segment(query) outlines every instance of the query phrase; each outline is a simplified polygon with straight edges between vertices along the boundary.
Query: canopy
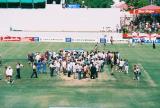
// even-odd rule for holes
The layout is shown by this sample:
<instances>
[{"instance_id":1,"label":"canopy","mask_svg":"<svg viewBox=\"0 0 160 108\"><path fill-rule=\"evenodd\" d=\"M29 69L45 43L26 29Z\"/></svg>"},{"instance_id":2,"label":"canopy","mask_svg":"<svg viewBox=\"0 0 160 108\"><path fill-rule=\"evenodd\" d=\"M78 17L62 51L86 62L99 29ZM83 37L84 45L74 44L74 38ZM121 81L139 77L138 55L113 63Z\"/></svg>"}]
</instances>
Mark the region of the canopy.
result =
<instances>
[{"instance_id":1,"label":"canopy","mask_svg":"<svg viewBox=\"0 0 160 108\"><path fill-rule=\"evenodd\" d=\"M160 6L150 5L143 7L138 9L132 10L129 12L132 14L149 14L160 13Z\"/></svg>"}]
</instances>

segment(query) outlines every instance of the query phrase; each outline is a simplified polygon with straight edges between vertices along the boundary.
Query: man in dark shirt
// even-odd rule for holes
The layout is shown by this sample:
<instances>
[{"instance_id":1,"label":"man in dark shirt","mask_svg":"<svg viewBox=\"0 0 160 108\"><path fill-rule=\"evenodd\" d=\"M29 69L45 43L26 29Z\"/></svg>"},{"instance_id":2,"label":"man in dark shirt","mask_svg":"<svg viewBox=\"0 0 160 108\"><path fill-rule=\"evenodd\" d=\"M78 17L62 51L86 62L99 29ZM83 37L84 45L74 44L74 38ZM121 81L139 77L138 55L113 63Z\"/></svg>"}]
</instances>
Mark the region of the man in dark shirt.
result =
<instances>
[{"instance_id":1,"label":"man in dark shirt","mask_svg":"<svg viewBox=\"0 0 160 108\"><path fill-rule=\"evenodd\" d=\"M32 67L33 71L31 77L32 79L34 75L34 78L38 78L37 73L36 67L37 69L36 64L35 62Z\"/></svg>"},{"instance_id":2,"label":"man in dark shirt","mask_svg":"<svg viewBox=\"0 0 160 108\"><path fill-rule=\"evenodd\" d=\"M153 43L153 49L156 49L156 46L154 40Z\"/></svg>"},{"instance_id":3,"label":"man in dark shirt","mask_svg":"<svg viewBox=\"0 0 160 108\"><path fill-rule=\"evenodd\" d=\"M95 79L96 77L95 78L96 72L96 68L94 64L92 62L91 70L90 68L91 73L91 77L90 75L91 79Z\"/></svg>"}]
</instances>

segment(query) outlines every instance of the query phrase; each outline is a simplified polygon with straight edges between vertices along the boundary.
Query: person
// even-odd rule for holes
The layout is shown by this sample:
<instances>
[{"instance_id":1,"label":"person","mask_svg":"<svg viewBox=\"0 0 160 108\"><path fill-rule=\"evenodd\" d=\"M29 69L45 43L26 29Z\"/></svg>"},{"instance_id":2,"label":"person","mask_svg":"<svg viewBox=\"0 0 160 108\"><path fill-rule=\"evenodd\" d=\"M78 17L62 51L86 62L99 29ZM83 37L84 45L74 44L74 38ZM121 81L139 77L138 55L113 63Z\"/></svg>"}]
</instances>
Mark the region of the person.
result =
<instances>
[{"instance_id":1,"label":"person","mask_svg":"<svg viewBox=\"0 0 160 108\"><path fill-rule=\"evenodd\" d=\"M124 62L125 64L124 60L120 59L119 64L119 72L123 72Z\"/></svg>"},{"instance_id":2,"label":"person","mask_svg":"<svg viewBox=\"0 0 160 108\"><path fill-rule=\"evenodd\" d=\"M34 61L34 56L33 58L34 54L33 53L29 53L27 57L28 57L28 63L32 65L33 65Z\"/></svg>"},{"instance_id":3,"label":"person","mask_svg":"<svg viewBox=\"0 0 160 108\"><path fill-rule=\"evenodd\" d=\"M132 45L132 41L133 43L132 38L131 38L129 39L128 40L128 46L131 47Z\"/></svg>"},{"instance_id":4,"label":"person","mask_svg":"<svg viewBox=\"0 0 160 108\"><path fill-rule=\"evenodd\" d=\"M140 38L140 42L142 46L144 42L144 38Z\"/></svg>"},{"instance_id":5,"label":"person","mask_svg":"<svg viewBox=\"0 0 160 108\"><path fill-rule=\"evenodd\" d=\"M132 39L132 47L135 47L136 43L135 39L133 37Z\"/></svg>"},{"instance_id":6,"label":"person","mask_svg":"<svg viewBox=\"0 0 160 108\"><path fill-rule=\"evenodd\" d=\"M6 74L8 82L9 83L13 83L12 77L13 73L13 68L12 70L11 66L8 66L6 70Z\"/></svg>"},{"instance_id":7,"label":"person","mask_svg":"<svg viewBox=\"0 0 160 108\"><path fill-rule=\"evenodd\" d=\"M112 56L111 61L111 65L110 63L111 67L111 75L114 75L114 60Z\"/></svg>"},{"instance_id":8,"label":"person","mask_svg":"<svg viewBox=\"0 0 160 108\"><path fill-rule=\"evenodd\" d=\"M42 64L40 60L39 59L36 65L37 67L37 73L40 74L41 72L41 66Z\"/></svg>"},{"instance_id":9,"label":"person","mask_svg":"<svg viewBox=\"0 0 160 108\"><path fill-rule=\"evenodd\" d=\"M46 57L42 62L42 71L43 73L47 73L46 68L47 62Z\"/></svg>"},{"instance_id":10,"label":"person","mask_svg":"<svg viewBox=\"0 0 160 108\"><path fill-rule=\"evenodd\" d=\"M132 79L136 80L137 76L136 69L136 65L134 65L133 68L134 78Z\"/></svg>"},{"instance_id":11,"label":"person","mask_svg":"<svg viewBox=\"0 0 160 108\"><path fill-rule=\"evenodd\" d=\"M95 64L96 69L96 73L95 74L97 79L98 77L98 75L100 68L98 63Z\"/></svg>"},{"instance_id":12,"label":"person","mask_svg":"<svg viewBox=\"0 0 160 108\"><path fill-rule=\"evenodd\" d=\"M126 74L128 74L129 67L128 60L127 59L123 60L125 61L124 64L124 69Z\"/></svg>"},{"instance_id":13,"label":"person","mask_svg":"<svg viewBox=\"0 0 160 108\"><path fill-rule=\"evenodd\" d=\"M153 43L153 49L156 49L156 46L154 40Z\"/></svg>"},{"instance_id":14,"label":"person","mask_svg":"<svg viewBox=\"0 0 160 108\"><path fill-rule=\"evenodd\" d=\"M2 66L2 58L0 54L0 66Z\"/></svg>"},{"instance_id":15,"label":"person","mask_svg":"<svg viewBox=\"0 0 160 108\"><path fill-rule=\"evenodd\" d=\"M136 75L137 73L136 78L138 80L140 80L141 70L140 72L140 68L137 64L136 69Z\"/></svg>"},{"instance_id":16,"label":"person","mask_svg":"<svg viewBox=\"0 0 160 108\"><path fill-rule=\"evenodd\" d=\"M56 68L55 71L56 69L56 74L59 75L60 73L60 68L61 66L60 61L62 60L56 60L55 63Z\"/></svg>"},{"instance_id":17,"label":"person","mask_svg":"<svg viewBox=\"0 0 160 108\"><path fill-rule=\"evenodd\" d=\"M67 65L67 69L68 77L72 76L71 75L71 73L73 69L71 63L72 62L68 62Z\"/></svg>"},{"instance_id":18,"label":"person","mask_svg":"<svg viewBox=\"0 0 160 108\"><path fill-rule=\"evenodd\" d=\"M73 75L74 79L77 79L78 73L78 64L76 62L73 66Z\"/></svg>"},{"instance_id":19,"label":"person","mask_svg":"<svg viewBox=\"0 0 160 108\"><path fill-rule=\"evenodd\" d=\"M55 69L55 66L53 61L49 66L50 70L50 76L53 77Z\"/></svg>"},{"instance_id":20,"label":"person","mask_svg":"<svg viewBox=\"0 0 160 108\"><path fill-rule=\"evenodd\" d=\"M112 35L110 39L111 45L113 45L113 39Z\"/></svg>"},{"instance_id":21,"label":"person","mask_svg":"<svg viewBox=\"0 0 160 108\"><path fill-rule=\"evenodd\" d=\"M135 76L134 80L140 80L141 70L140 72L140 67L138 65L134 65L133 70Z\"/></svg>"},{"instance_id":22,"label":"person","mask_svg":"<svg viewBox=\"0 0 160 108\"><path fill-rule=\"evenodd\" d=\"M20 79L21 78L20 73L20 68L24 66L18 62L17 61L16 68L16 73L17 71L16 79Z\"/></svg>"},{"instance_id":23,"label":"person","mask_svg":"<svg viewBox=\"0 0 160 108\"><path fill-rule=\"evenodd\" d=\"M36 63L33 64L32 69L33 69L33 72L31 76L31 78L33 78L33 76L34 76L34 78L38 78L38 76L37 76L37 67L36 67ZM35 76L34 76L35 75Z\"/></svg>"},{"instance_id":24,"label":"person","mask_svg":"<svg viewBox=\"0 0 160 108\"><path fill-rule=\"evenodd\" d=\"M88 65L85 64L83 67L84 72L83 73L83 78L84 78L88 77L86 76L88 72Z\"/></svg>"},{"instance_id":25,"label":"person","mask_svg":"<svg viewBox=\"0 0 160 108\"><path fill-rule=\"evenodd\" d=\"M65 75L66 74L66 70L67 64L65 59L63 58L62 62L63 74Z\"/></svg>"},{"instance_id":26,"label":"person","mask_svg":"<svg viewBox=\"0 0 160 108\"><path fill-rule=\"evenodd\" d=\"M78 64L77 70L78 74L78 80L81 80L82 68L81 64L79 62Z\"/></svg>"},{"instance_id":27,"label":"person","mask_svg":"<svg viewBox=\"0 0 160 108\"><path fill-rule=\"evenodd\" d=\"M94 64L92 62L90 70L91 72L91 76L90 77L91 79L95 79L96 78L95 73L96 75L96 68Z\"/></svg>"}]
</instances>

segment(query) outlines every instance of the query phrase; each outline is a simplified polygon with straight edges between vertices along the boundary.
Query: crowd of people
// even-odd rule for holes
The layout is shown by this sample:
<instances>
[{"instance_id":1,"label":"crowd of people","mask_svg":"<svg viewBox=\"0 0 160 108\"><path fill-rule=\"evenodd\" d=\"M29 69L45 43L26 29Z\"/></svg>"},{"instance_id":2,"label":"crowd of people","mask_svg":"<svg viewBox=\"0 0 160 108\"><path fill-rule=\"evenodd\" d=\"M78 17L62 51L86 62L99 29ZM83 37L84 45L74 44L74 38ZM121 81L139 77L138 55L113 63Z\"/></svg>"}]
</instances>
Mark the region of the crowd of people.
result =
<instances>
[{"instance_id":1,"label":"crowd of people","mask_svg":"<svg viewBox=\"0 0 160 108\"><path fill-rule=\"evenodd\" d=\"M43 73L46 73L46 66L48 66L50 70L50 76L52 77L55 75L60 75L61 73L64 75L68 75L66 76L71 77L72 74L75 79L89 78L93 79L98 78L98 73L101 72L102 72L106 58L107 54L106 52L96 51L91 51L91 52L80 50L60 50L58 53L49 51L46 51L44 54L40 53L36 53L28 54L28 60L34 67L35 65L37 70L36 70L38 74L41 73L41 69ZM35 76L37 76L36 73Z\"/></svg>"},{"instance_id":2,"label":"crowd of people","mask_svg":"<svg viewBox=\"0 0 160 108\"><path fill-rule=\"evenodd\" d=\"M89 51L91 52L80 50L60 50L58 53L50 51L46 51L44 54L40 53L36 53L28 54L28 60L32 65L33 63L33 70L36 66L36 69L38 70L34 70L32 76L31 76L32 78L34 74L37 79L37 74L42 73L46 73L46 66L48 66L50 70L50 76L52 77L55 75L60 75L61 73L66 76L71 77L72 74L75 80L76 79L89 78L93 79L98 78L98 74L103 71L104 66L105 64L110 65L111 69L111 75L114 75L115 70L128 74L129 70L129 64L127 59L122 59L119 52L114 52L108 51L106 52L102 51L98 51L97 48L98 45L96 43L95 48L95 50ZM37 71L37 72L38 73L34 72Z\"/></svg>"},{"instance_id":3,"label":"crowd of people","mask_svg":"<svg viewBox=\"0 0 160 108\"><path fill-rule=\"evenodd\" d=\"M98 45L96 43L94 50L90 51L85 51L81 49L67 49L59 50L59 52L56 52L47 50L46 52L42 53L38 52L34 53L30 53L27 55L28 61L32 69L32 73L30 77L33 78L38 78L38 75L42 73L46 74L49 73L50 77L59 76L65 76L74 78L79 80L87 78L94 79L98 78L99 74L104 71L103 69L105 64L109 66L110 66L111 71L111 75L114 75L114 72L118 71L119 72L123 72L126 74L130 73L129 72L129 64L127 59L122 59L119 52L103 51L98 51L97 48ZM12 78L13 74L13 70L11 66L6 66L5 69L6 81L7 79L8 83L12 83L13 82ZM133 70L135 77L134 79L139 80L141 71L138 65L133 65ZM21 63L17 62L16 67L16 79L21 79L21 77L20 73L22 67L24 67Z\"/></svg>"},{"instance_id":4,"label":"crowd of people","mask_svg":"<svg viewBox=\"0 0 160 108\"><path fill-rule=\"evenodd\" d=\"M122 26L123 32L124 33L129 32L127 33L132 33L133 31L143 33L156 33L160 32L160 23L158 19L160 18L152 17L151 15L149 16L145 16L139 15L141 16L138 16L133 20L128 23L126 23Z\"/></svg>"}]
</instances>

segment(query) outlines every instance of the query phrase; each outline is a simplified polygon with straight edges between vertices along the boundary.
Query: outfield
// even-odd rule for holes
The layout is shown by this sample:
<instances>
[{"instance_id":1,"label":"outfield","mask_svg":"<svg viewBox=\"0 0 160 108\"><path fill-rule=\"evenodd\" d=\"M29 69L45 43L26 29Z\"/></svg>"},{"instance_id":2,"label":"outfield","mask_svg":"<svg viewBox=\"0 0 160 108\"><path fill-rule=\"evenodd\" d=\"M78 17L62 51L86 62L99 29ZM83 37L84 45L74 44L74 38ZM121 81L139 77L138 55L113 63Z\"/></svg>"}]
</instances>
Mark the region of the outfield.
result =
<instances>
[{"instance_id":1,"label":"outfield","mask_svg":"<svg viewBox=\"0 0 160 108\"><path fill-rule=\"evenodd\" d=\"M101 50L119 51L122 57L129 59L130 70L128 75L121 73L116 72L113 77L110 74L110 66L105 66L104 72L106 76L107 80L98 79L94 80L84 81L68 81L62 80L57 77L50 78L49 74L41 74L38 79L30 79L30 77L32 70L28 64L26 59L29 52L34 52L38 51L43 52L47 50L47 49L57 51L63 48L82 48L89 51L93 48L95 44L79 43L0 43L0 53L3 59L3 66L0 67L0 73L2 77L4 73L4 65L10 65L15 68L16 62L18 61L25 65L21 72L22 80L15 80L14 85L7 84L4 79L0 80L0 108L47 108L52 106L63 107L61 106L69 107L102 108L159 108L160 106L160 70L160 55L159 57L160 49L160 45L157 45L157 49L152 49L152 44L144 45L138 45L135 47L129 47L123 44L113 45L107 45L104 49L104 45L99 45L98 49ZM133 80L132 66L136 63L140 65L142 69L142 73L141 80L137 81Z\"/></svg>"}]
</instances>

